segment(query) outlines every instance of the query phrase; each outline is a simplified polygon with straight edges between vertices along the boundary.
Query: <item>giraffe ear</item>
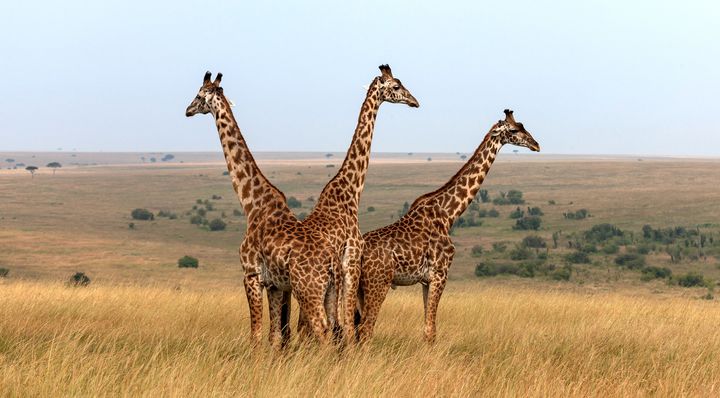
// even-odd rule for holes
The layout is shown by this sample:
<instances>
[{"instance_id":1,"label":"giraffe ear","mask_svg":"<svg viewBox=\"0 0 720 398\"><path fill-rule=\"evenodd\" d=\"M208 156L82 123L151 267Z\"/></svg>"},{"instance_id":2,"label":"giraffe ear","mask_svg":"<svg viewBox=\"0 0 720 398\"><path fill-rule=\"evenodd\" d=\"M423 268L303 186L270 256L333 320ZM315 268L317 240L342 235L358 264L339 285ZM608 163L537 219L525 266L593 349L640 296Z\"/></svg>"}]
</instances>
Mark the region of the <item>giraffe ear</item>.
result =
<instances>
[{"instance_id":1,"label":"giraffe ear","mask_svg":"<svg viewBox=\"0 0 720 398\"><path fill-rule=\"evenodd\" d=\"M392 79L393 77L391 69L388 64L383 64L385 65L380 65L379 68L382 74L382 77Z\"/></svg>"},{"instance_id":2,"label":"giraffe ear","mask_svg":"<svg viewBox=\"0 0 720 398\"><path fill-rule=\"evenodd\" d=\"M208 70L205 74L203 82L203 84L206 84L210 82L211 78L211 72L209 71Z\"/></svg>"},{"instance_id":3,"label":"giraffe ear","mask_svg":"<svg viewBox=\"0 0 720 398\"><path fill-rule=\"evenodd\" d=\"M218 86L220 85L222 78L222 73L218 73L216 76L215 81L214 79L213 85Z\"/></svg>"}]
</instances>

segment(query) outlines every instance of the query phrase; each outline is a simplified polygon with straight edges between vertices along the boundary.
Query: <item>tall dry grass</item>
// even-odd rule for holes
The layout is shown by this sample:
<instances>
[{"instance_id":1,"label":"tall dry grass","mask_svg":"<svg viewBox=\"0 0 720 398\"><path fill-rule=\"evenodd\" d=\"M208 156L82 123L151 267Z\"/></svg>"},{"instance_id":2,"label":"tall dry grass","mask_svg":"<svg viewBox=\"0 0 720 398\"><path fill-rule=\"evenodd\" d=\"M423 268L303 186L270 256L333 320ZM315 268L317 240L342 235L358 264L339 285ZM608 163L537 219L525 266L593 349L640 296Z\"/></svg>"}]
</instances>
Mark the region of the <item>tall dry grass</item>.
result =
<instances>
[{"instance_id":1,"label":"tall dry grass","mask_svg":"<svg viewBox=\"0 0 720 398\"><path fill-rule=\"evenodd\" d=\"M167 288L103 286L73 289L60 284L16 282L0 284L0 392L5 396L118 396L423 396L434 395L459 396L679 396L684 395L711 396L720 394L720 310L716 303L682 298L636 297L614 293L590 295L555 291L525 290L514 286L480 290L473 286L449 291L441 302L438 342L429 347L420 340L422 308L418 288L393 292L384 307L375 338L365 349L338 351L295 342L283 352L272 352L266 345L254 351L248 344L247 310L243 293L239 290L178 291Z\"/></svg>"}]
</instances>

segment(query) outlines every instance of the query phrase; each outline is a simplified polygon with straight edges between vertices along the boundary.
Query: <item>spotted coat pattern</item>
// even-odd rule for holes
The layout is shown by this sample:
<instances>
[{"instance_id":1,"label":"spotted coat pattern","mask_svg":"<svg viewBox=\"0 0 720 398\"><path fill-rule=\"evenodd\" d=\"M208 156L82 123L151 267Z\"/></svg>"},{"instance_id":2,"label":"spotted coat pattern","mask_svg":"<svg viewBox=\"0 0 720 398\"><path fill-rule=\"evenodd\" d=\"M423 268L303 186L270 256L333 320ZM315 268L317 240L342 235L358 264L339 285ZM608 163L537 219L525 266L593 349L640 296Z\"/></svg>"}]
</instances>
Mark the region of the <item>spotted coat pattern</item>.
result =
<instances>
[{"instance_id":1,"label":"spotted coat pattern","mask_svg":"<svg viewBox=\"0 0 720 398\"><path fill-rule=\"evenodd\" d=\"M539 145L520 123L516 123L510 110L505 110L506 118L493 125L489 132L469 160L445 185L416 199L405 216L392 224L365 234L360 276L358 337L362 342L371 338L380 308L391 286L405 286L422 283L425 314L424 338L430 342L434 341L436 333L436 319L438 304L447 281L448 271L456 251L450 237L449 231L453 223L465 210L477 193L501 147L507 143L527 147L534 151L539 151Z\"/></svg>"}]
</instances>

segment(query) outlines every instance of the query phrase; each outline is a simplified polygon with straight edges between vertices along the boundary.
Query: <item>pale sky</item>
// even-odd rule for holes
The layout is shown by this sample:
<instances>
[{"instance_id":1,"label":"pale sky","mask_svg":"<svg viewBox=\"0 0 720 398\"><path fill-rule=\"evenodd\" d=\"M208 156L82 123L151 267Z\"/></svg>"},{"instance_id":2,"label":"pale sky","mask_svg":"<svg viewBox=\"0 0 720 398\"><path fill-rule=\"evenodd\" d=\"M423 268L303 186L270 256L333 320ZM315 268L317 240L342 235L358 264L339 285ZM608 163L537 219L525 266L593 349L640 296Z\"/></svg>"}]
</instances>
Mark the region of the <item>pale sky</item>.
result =
<instances>
[{"instance_id":1,"label":"pale sky","mask_svg":"<svg viewBox=\"0 0 720 398\"><path fill-rule=\"evenodd\" d=\"M187 119L183 111L196 94L205 71L222 72L225 94L237 104L233 110L252 151L345 151L350 141L367 84L378 74L377 65L387 63L421 103L419 110L391 103L381 106L372 150L387 152L471 152L508 106L542 145L543 152L562 154L719 155L720 129L715 119L720 115L720 1L522 1L518 2L442 1L270 2L206 1L2 1L0 8L0 151L20 150L37 151L75 148L81 151L220 151L220 144L209 114Z\"/></svg>"}]
</instances>

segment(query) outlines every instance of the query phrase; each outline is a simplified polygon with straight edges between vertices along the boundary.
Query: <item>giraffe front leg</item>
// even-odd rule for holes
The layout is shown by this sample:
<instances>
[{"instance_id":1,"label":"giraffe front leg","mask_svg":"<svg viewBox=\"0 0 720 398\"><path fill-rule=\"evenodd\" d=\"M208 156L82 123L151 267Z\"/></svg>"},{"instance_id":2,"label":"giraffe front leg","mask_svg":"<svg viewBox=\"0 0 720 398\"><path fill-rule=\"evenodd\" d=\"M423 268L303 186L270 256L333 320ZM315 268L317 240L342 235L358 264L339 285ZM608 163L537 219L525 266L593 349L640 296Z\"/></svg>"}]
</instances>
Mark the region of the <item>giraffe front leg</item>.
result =
<instances>
[{"instance_id":1,"label":"giraffe front leg","mask_svg":"<svg viewBox=\"0 0 720 398\"><path fill-rule=\"evenodd\" d=\"M355 326L354 321L357 301L358 287L360 279L360 267L362 251L362 242L353 246L348 246L343 259L341 299L342 303L339 310L339 315L345 343L352 344L355 342Z\"/></svg>"},{"instance_id":2,"label":"giraffe front leg","mask_svg":"<svg viewBox=\"0 0 720 398\"><path fill-rule=\"evenodd\" d=\"M423 286L424 293L428 292L423 296L427 297L426 302L424 337L426 341L430 343L434 342L436 334L436 326L437 308L447 280L447 274L438 272L434 276L428 285Z\"/></svg>"},{"instance_id":3,"label":"giraffe front leg","mask_svg":"<svg viewBox=\"0 0 720 398\"><path fill-rule=\"evenodd\" d=\"M259 344L262 338L262 309L263 311L262 285L259 275L246 275L244 278L244 286L248 303L249 309L251 332L251 342L255 345Z\"/></svg>"}]
</instances>

